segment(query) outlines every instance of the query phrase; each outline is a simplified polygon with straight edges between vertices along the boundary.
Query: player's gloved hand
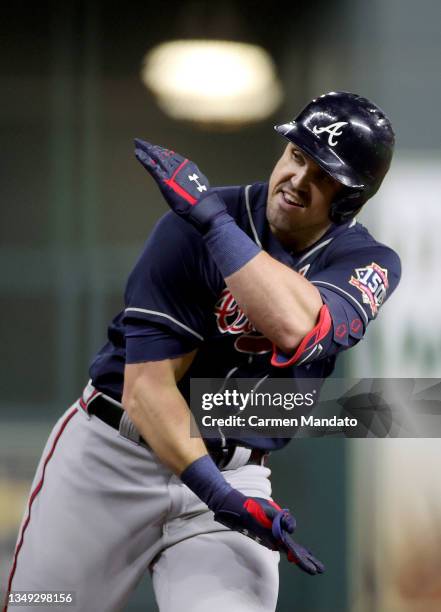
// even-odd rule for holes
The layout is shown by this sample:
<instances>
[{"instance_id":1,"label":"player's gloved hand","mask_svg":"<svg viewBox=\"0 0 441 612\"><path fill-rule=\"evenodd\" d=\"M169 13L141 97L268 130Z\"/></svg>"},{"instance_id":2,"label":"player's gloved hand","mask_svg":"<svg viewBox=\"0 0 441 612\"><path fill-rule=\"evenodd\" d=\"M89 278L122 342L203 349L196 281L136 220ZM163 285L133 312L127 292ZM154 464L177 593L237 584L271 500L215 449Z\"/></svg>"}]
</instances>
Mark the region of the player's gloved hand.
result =
<instances>
[{"instance_id":1,"label":"player's gloved hand","mask_svg":"<svg viewBox=\"0 0 441 612\"><path fill-rule=\"evenodd\" d=\"M215 520L234 530L244 534L269 548L286 554L288 561L295 564L306 573L313 575L324 572L324 565L307 549L295 542L289 535L294 532L296 525L295 519L287 509L280 508L275 502L256 497L247 497L233 488L223 501L221 506L215 513Z\"/></svg>"},{"instance_id":2,"label":"player's gloved hand","mask_svg":"<svg viewBox=\"0 0 441 612\"><path fill-rule=\"evenodd\" d=\"M216 192L210 189L208 180L193 162L177 153L135 138L135 153L137 158L155 180L167 202L174 212L192 224L202 236L208 250L223 277L226 278L244 266L260 252L260 248L245 232L241 230L227 210L226 205Z\"/></svg>"},{"instance_id":3,"label":"player's gloved hand","mask_svg":"<svg viewBox=\"0 0 441 612\"><path fill-rule=\"evenodd\" d=\"M204 455L190 464L180 475L181 479L214 513L215 520L231 529L246 535L272 550L277 550L287 555L288 561L296 564L302 570L312 575L324 572L324 565L312 555L310 551L295 542L288 534L293 533L297 523L288 510L280 508L275 502L256 497L248 497L232 487L224 478L209 455Z\"/></svg>"},{"instance_id":4,"label":"player's gloved hand","mask_svg":"<svg viewBox=\"0 0 441 612\"><path fill-rule=\"evenodd\" d=\"M230 220L225 204L218 195L210 190L209 181L192 161L175 152L139 139L135 139L135 154L138 160L154 179L165 199L173 211L190 222L200 231L204 233L212 227L213 221L225 215L228 220Z\"/></svg>"}]
</instances>

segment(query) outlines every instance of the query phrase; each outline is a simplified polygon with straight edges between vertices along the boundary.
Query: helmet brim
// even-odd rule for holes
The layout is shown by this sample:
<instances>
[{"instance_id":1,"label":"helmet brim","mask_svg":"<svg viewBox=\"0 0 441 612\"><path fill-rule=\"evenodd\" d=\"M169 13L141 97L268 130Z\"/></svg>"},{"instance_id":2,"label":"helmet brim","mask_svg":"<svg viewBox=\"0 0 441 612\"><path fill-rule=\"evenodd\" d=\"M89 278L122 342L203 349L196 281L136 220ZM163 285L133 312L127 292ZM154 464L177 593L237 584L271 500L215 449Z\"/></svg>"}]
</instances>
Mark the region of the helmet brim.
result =
<instances>
[{"instance_id":1,"label":"helmet brim","mask_svg":"<svg viewBox=\"0 0 441 612\"><path fill-rule=\"evenodd\" d=\"M310 157L328 174L340 183L349 188L359 190L364 190L366 186L360 178L354 175L354 171L329 147L323 146L323 143L318 136L296 121L291 122L274 126L274 129L288 140L300 148L304 153Z\"/></svg>"}]
</instances>

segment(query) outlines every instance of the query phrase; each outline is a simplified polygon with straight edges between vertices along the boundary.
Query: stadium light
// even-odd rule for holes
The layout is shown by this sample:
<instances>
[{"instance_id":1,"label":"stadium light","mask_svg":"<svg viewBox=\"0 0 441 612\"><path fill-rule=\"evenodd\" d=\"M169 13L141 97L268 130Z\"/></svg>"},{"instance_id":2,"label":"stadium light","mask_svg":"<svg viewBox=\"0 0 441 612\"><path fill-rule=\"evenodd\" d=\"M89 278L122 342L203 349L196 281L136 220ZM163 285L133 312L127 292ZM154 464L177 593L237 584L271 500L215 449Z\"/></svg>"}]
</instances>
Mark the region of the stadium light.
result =
<instances>
[{"instance_id":1,"label":"stadium light","mask_svg":"<svg viewBox=\"0 0 441 612\"><path fill-rule=\"evenodd\" d=\"M271 115L279 105L283 96L281 84L277 77L274 62L263 48L253 45L228 41L206 40L179 40L162 44L150 51L144 58L141 76L143 82L153 93L163 111L173 118L201 123L218 124L240 124L258 121Z\"/></svg>"}]
</instances>

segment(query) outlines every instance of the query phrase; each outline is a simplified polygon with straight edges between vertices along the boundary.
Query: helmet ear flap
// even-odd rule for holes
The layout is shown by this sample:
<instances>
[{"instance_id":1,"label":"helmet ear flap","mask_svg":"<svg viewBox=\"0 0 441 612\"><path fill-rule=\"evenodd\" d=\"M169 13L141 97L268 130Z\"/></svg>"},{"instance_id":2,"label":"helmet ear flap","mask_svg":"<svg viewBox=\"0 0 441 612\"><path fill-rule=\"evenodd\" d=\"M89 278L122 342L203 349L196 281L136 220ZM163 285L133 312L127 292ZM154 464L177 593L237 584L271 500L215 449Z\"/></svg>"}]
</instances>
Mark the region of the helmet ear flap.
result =
<instances>
[{"instance_id":1,"label":"helmet ear flap","mask_svg":"<svg viewBox=\"0 0 441 612\"><path fill-rule=\"evenodd\" d=\"M341 192L339 193L339 197L334 201L332 202L329 216L332 222L338 225L343 224L356 215L368 199L362 191L346 188Z\"/></svg>"}]
</instances>

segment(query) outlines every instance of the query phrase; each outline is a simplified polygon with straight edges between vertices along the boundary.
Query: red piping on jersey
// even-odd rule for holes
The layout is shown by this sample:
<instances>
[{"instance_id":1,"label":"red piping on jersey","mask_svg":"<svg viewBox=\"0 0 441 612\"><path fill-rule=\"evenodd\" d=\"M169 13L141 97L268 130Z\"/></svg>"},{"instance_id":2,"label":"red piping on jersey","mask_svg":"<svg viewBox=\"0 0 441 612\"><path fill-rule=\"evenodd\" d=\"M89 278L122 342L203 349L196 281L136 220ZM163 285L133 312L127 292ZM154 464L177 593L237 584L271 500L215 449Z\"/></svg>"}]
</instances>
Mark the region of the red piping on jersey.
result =
<instances>
[{"instance_id":1,"label":"red piping on jersey","mask_svg":"<svg viewBox=\"0 0 441 612\"><path fill-rule=\"evenodd\" d=\"M292 357L287 361L282 363L277 361L277 356L280 350L273 344L274 349L271 361L271 365L278 367L287 367L293 365L298 361L305 351L306 349L310 350L322 340L330 331L332 324L332 319L327 305L323 305L320 310L318 323L316 325L303 339Z\"/></svg>"},{"instance_id":2,"label":"red piping on jersey","mask_svg":"<svg viewBox=\"0 0 441 612\"><path fill-rule=\"evenodd\" d=\"M25 532L30 522L32 505L39 492L40 492L43 486L45 476L46 468L55 451L56 446L65 428L73 416L79 411L75 407L67 416L63 422L53 442L51 449L44 462L42 474L41 478L34 490L31 494L29 500L27 517L23 525L19 542L16 548L13 560L13 564L10 572L5 604L3 612L7 612L8 606L8 600L11 589L13 579L17 565L17 558L23 544Z\"/></svg>"},{"instance_id":3,"label":"red piping on jersey","mask_svg":"<svg viewBox=\"0 0 441 612\"><path fill-rule=\"evenodd\" d=\"M195 205L198 201L186 191L174 180L179 171L187 164L189 160L185 159L176 170L170 179L165 180L165 183L179 195L192 205Z\"/></svg>"}]
</instances>

